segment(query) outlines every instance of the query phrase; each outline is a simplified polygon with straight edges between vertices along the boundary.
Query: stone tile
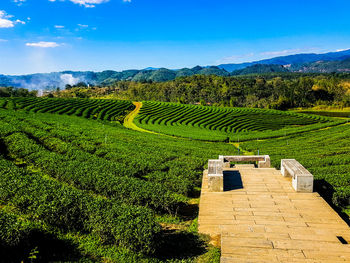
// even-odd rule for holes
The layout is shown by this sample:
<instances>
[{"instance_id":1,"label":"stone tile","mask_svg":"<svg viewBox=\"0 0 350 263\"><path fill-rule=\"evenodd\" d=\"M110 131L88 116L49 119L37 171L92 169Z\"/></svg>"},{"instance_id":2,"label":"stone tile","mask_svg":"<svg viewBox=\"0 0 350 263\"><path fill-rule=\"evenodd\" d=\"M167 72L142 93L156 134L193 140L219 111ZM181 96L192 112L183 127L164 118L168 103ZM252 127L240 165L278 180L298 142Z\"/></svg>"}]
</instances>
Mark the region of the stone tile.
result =
<instances>
[{"instance_id":1,"label":"stone tile","mask_svg":"<svg viewBox=\"0 0 350 263\"><path fill-rule=\"evenodd\" d=\"M223 254L228 253L233 250L237 247L244 247L263 248L273 248L272 242L268 240L264 239L254 238L247 238L239 237L239 238L224 236L221 240L221 249Z\"/></svg>"},{"instance_id":2,"label":"stone tile","mask_svg":"<svg viewBox=\"0 0 350 263\"><path fill-rule=\"evenodd\" d=\"M199 209L199 232L211 235L215 239L221 235L222 262L309 262L350 262L350 245L341 244L337 236L342 236L345 240L350 241L350 230L348 226L330 206L316 193L296 193L291 185L291 179L282 177L279 171L271 168L267 169L257 169L250 167L244 167L237 166L236 170L240 171L244 188L220 193L207 192L206 172L203 173L202 191Z\"/></svg>"}]
</instances>

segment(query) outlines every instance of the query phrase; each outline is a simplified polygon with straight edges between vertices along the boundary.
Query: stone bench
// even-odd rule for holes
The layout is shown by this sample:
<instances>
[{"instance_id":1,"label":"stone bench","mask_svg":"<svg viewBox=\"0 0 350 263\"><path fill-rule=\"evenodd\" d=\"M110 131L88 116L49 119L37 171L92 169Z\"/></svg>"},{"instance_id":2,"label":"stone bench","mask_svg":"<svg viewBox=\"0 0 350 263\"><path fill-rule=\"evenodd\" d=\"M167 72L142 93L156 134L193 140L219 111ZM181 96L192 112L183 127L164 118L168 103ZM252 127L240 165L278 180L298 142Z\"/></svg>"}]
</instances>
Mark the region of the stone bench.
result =
<instances>
[{"instance_id":1,"label":"stone bench","mask_svg":"<svg viewBox=\"0 0 350 263\"><path fill-rule=\"evenodd\" d=\"M283 176L288 177L292 177L292 185L296 192L313 192L313 181L314 179L312 174L297 161L294 159L282 159L281 162L281 172Z\"/></svg>"},{"instance_id":2,"label":"stone bench","mask_svg":"<svg viewBox=\"0 0 350 263\"><path fill-rule=\"evenodd\" d=\"M216 192L223 192L224 183L223 178L223 162L219 159L212 160L214 159L208 161L208 185L209 191Z\"/></svg>"},{"instance_id":3,"label":"stone bench","mask_svg":"<svg viewBox=\"0 0 350 263\"><path fill-rule=\"evenodd\" d=\"M219 158L223 163L223 167L225 168L229 168L230 166L230 162L240 162L257 161L258 163L258 168L270 168L270 159L269 155L250 155L243 156L245 155L231 156L226 156L220 155Z\"/></svg>"}]
</instances>

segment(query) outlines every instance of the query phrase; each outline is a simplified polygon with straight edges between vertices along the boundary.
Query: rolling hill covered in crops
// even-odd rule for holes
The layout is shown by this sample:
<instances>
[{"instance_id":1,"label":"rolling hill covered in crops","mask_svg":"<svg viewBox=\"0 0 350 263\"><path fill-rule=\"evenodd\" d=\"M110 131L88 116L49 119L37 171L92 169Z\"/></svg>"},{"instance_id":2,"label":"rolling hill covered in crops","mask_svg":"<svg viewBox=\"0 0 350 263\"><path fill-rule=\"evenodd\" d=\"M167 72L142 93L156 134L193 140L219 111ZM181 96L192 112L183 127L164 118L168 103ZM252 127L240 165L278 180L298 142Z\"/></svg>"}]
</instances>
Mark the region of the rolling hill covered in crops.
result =
<instances>
[{"instance_id":1,"label":"rolling hill covered in crops","mask_svg":"<svg viewBox=\"0 0 350 263\"><path fill-rule=\"evenodd\" d=\"M250 153L270 154L274 167L279 167L280 158L296 158L315 175L315 189L338 209L347 212L350 194L349 182L350 152L348 141L350 128L346 118L333 118L324 116L266 109L217 107L146 101L138 104L138 109L131 101L106 99L13 98L1 98L0 103L0 225L2 230L0 252L6 251L7 259L24 260L34 253L42 261L122 262L192 262L196 260L206 262L218 262L221 253L207 243L207 239L197 233L197 222L198 200L202 173L208 159L223 155ZM136 131L122 126L125 116L133 116L133 123L140 128Z\"/></svg>"}]
</instances>

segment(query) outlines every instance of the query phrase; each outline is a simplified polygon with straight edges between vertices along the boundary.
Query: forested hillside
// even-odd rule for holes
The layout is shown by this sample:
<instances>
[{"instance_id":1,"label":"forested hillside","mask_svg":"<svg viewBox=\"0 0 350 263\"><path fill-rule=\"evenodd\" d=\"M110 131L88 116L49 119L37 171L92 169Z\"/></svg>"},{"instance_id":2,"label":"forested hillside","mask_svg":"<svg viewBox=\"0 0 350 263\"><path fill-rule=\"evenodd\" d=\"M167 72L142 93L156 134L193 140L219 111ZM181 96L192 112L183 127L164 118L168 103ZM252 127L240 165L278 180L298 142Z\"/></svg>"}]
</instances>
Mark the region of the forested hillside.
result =
<instances>
[{"instance_id":1,"label":"forested hillside","mask_svg":"<svg viewBox=\"0 0 350 263\"><path fill-rule=\"evenodd\" d=\"M312 75L307 76L296 74L286 73L281 75L272 73L271 75L234 77L206 76L197 75L189 77L183 77L172 81L152 83L144 83L129 81L120 81L108 86L95 86L93 87L75 86L67 90L51 94L51 96L60 97L98 97L117 98L135 100L139 101L146 100L195 104L238 107L252 107L276 109L282 110L295 107L307 107L317 105L334 105L342 107L350 106L350 79L348 75L344 74Z\"/></svg>"},{"instance_id":2,"label":"forested hillside","mask_svg":"<svg viewBox=\"0 0 350 263\"><path fill-rule=\"evenodd\" d=\"M13 76L11 75L0 75L0 86L9 87L25 88L31 90L36 89L49 90L64 89L65 87L79 84L90 85L111 85L119 81L150 82L161 82L170 81L180 77L199 75L231 76L255 74L278 73L288 72L293 73L299 72L300 73L346 73L350 71L350 50L326 53L324 54L299 54L238 64L224 64L217 66L197 66L190 68L173 69L161 68L132 69L123 71L107 70L101 72L87 71L67 71Z\"/></svg>"}]
</instances>

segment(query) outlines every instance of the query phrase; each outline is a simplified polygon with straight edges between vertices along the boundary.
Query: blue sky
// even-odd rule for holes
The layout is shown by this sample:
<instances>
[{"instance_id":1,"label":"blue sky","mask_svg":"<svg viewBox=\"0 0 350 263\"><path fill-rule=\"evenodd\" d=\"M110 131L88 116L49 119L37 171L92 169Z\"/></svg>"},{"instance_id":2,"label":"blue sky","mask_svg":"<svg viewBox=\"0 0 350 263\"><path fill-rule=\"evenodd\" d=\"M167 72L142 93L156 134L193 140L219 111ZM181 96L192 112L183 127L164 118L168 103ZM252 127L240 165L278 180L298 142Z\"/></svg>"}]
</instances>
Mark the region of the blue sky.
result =
<instances>
[{"instance_id":1,"label":"blue sky","mask_svg":"<svg viewBox=\"0 0 350 263\"><path fill-rule=\"evenodd\" d=\"M89 70L100 71L109 69L120 70L135 68L156 67L179 68L200 65L214 65L224 63L235 63L297 53L320 53L350 48L350 19L348 13L350 9L350 1L345 0L232 0L58 0L0 0L0 74L21 74L67 70Z\"/></svg>"}]
</instances>

